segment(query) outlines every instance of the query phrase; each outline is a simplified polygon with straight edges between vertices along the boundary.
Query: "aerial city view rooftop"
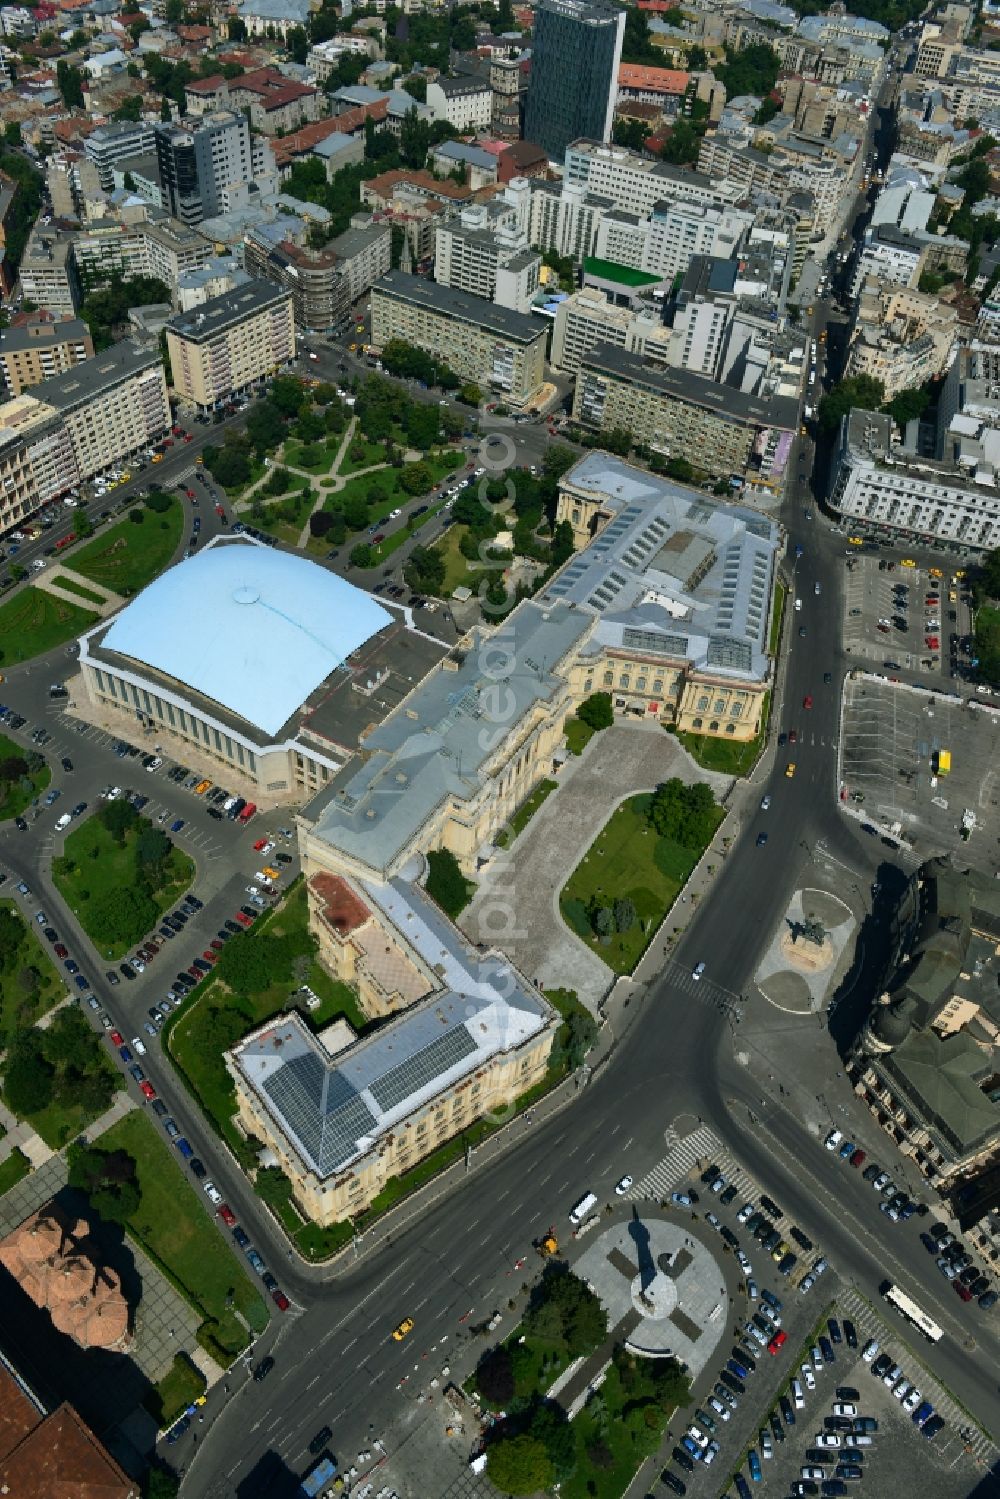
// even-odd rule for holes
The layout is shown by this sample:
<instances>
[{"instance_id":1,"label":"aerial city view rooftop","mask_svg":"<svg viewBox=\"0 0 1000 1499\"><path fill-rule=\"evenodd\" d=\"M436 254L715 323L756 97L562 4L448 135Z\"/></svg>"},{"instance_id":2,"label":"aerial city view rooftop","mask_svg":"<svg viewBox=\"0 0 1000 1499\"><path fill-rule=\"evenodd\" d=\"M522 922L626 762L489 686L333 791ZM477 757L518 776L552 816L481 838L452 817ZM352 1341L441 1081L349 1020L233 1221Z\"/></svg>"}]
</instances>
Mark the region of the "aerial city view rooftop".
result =
<instances>
[{"instance_id":1,"label":"aerial city view rooftop","mask_svg":"<svg viewBox=\"0 0 1000 1499\"><path fill-rule=\"evenodd\" d=\"M1000 6L906 0L342 0L36 0L0 6L0 1487L11 1499L833 1499L987 1499L1000 1494Z\"/></svg>"}]
</instances>

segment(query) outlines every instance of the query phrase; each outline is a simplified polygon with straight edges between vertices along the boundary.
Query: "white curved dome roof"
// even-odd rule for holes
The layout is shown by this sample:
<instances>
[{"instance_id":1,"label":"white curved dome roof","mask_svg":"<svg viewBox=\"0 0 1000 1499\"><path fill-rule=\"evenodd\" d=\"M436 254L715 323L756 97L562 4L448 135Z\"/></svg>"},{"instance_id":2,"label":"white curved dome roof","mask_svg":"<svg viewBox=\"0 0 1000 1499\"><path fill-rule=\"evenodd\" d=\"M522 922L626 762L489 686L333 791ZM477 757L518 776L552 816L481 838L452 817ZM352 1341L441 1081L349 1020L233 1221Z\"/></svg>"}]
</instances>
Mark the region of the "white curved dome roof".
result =
<instances>
[{"instance_id":1,"label":"white curved dome roof","mask_svg":"<svg viewBox=\"0 0 1000 1499\"><path fill-rule=\"evenodd\" d=\"M117 616L101 642L104 649L130 657L171 677L273 736L318 686L341 663L393 618L373 597L309 560L251 542L223 541L179 563L160 576Z\"/></svg>"}]
</instances>

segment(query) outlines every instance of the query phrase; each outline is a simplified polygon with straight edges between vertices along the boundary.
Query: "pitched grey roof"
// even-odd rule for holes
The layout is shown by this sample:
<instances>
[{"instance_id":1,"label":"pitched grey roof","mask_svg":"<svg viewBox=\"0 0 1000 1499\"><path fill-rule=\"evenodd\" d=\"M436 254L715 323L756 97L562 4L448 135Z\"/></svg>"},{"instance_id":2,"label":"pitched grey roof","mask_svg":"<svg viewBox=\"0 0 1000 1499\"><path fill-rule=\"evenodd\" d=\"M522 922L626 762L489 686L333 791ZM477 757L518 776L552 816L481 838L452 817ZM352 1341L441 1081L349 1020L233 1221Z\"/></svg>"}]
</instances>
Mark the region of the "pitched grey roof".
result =
<instances>
[{"instance_id":1,"label":"pitched grey roof","mask_svg":"<svg viewBox=\"0 0 1000 1499\"><path fill-rule=\"evenodd\" d=\"M462 658L454 654L420 683L408 699L364 740L365 761L356 771L350 766L333 786L330 799L318 816L313 835L377 872L387 872L447 795L467 800L479 789L479 773L489 760L498 741L497 698L503 694L503 734L510 734L535 703L549 700L560 686L552 670L584 636L592 623L588 615L559 602L546 607L525 600L506 618L499 656L489 645L489 634L485 631Z\"/></svg>"},{"instance_id":2,"label":"pitched grey roof","mask_svg":"<svg viewBox=\"0 0 1000 1499\"><path fill-rule=\"evenodd\" d=\"M567 601L599 617L592 643L623 647L651 655L684 660L714 674L759 681L769 676L768 638L774 566L779 543L779 527L756 511L724 504L597 451L580 460L560 481L568 490L596 496L615 515L585 551L576 554L549 584L543 599Z\"/></svg>"}]
</instances>

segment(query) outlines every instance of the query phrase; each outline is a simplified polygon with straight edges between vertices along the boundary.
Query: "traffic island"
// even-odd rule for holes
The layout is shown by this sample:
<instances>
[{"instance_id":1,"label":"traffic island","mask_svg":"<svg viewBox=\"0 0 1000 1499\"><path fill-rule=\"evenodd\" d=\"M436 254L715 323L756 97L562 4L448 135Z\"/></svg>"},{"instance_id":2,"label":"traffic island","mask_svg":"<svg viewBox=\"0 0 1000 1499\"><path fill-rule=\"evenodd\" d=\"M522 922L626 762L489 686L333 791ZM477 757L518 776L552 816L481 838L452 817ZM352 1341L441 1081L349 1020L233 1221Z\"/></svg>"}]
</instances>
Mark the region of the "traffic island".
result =
<instances>
[{"instance_id":1,"label":"traffic island","mask_svg":"<svg viewBox=\"0 0 1000 1499\"><path fill-rule=\"evenodd\" d=\"M857 925L854 915L845 903L827 891L805 888L794 893L755 975L757 987L769 1002L786 1013L808 1015L818 1012L833 992L843 972L849 944Z\"/></svg>"}]
</instances>

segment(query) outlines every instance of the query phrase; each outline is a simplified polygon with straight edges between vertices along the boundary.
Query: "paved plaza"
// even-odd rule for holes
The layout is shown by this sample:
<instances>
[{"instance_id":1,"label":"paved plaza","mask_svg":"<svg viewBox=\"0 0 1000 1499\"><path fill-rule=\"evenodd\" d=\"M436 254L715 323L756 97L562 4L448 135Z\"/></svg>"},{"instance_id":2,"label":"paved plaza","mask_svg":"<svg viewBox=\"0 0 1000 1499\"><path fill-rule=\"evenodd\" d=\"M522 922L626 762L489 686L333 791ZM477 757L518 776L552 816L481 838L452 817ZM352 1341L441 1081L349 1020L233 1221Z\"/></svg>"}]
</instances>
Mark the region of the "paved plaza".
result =
<instances>
[{"instance_id":1,"label":"paved plaza","mask_svg":"<svg viewBox=\"0 0 1000 1499\"><path fill-rule=\"evenodd\" d=\"M525 974L543 988L564 987L576 990L582 1002L594 1011L614 979L612 971L567 928L558 909L560 890L618 804L629 795L653 790L660 782L675 776L686 782L706 780L719 800L731 784L732 778L700 770L678 743L658 726L616 724L593 737L580 757L571 757L559 772L559 783L506 854L501 850L482 876L476 896L458 921L472 940L499 944Z\"/></svg>"},{"instance_id":2,"label":"paved plaza","mask_svg":"<svg viewBox=\"0 0 1000 1499\"><path fill-rule=\"evenodd\" d=\"M837 897L824 890L807 888L795 892L755 975L758 990L777 1008L795 1014L815 1013L828 1001L844 968L850 964L853 954L852 938L857 924L849 907ZM808 928L813 922L823 931L819 944L810 937Z\"/></svg>"}]
</instances>

